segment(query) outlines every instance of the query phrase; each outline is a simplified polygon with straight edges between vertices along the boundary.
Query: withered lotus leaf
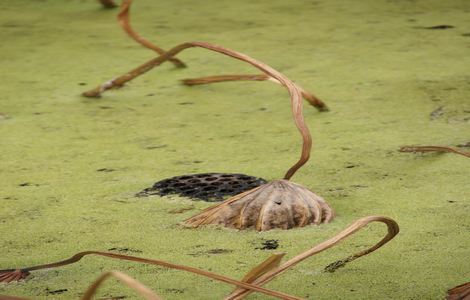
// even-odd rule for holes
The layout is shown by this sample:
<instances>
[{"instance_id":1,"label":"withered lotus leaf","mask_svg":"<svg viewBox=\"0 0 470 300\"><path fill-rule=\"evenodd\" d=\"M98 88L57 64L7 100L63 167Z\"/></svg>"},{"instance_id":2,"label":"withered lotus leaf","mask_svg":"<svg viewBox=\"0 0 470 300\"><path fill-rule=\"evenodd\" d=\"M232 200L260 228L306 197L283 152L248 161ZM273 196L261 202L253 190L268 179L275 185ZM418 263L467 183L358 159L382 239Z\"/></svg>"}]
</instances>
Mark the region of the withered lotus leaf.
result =
<instances>
[{"instance_id":1,"label":"withered lotus leaf","mask_svg":"<svg viewBox=\"0 0 470 300\"><path fill-rule=\"evenodd\" d=\"M276 228L287 229L314 224L328 223L334 216L334 212L330 207L323 199L306 188L287 180L275 180L266 184L230 198L218 205L209 208L197 215L185 221L185 224L194 227L209 224L216 224L238 229L255 229L259 231L263 231Z\"/></svg>"}]
</instances>

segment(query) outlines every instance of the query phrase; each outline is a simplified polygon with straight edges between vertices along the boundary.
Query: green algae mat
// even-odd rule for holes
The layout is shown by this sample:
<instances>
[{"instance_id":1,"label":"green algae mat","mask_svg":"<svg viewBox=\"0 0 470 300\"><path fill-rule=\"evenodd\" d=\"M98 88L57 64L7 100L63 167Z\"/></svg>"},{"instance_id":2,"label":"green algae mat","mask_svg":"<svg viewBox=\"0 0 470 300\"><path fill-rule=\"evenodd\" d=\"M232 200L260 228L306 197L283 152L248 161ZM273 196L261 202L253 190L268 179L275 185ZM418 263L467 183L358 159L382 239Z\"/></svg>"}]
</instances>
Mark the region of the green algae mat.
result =
<instances>
[{"instance_id":1,"label":"green algae mat","mask_svg":"<svg viewBox=\"0 0 470 300\"><path fill-rule=\"evenodd\" d=\"M77 252L91 249L165 260L208 270L234 278L242 278L252 267L276 252L286 252L289 258L333 236L355 220L366 215L386 215L398 221L402 232L385 247L332 273L322 271L330 263L372 245L385 234L384 226L372 225L335 248L315 256L269 283L266 287L310 299L443 299L447 289L470 280L469 158L454 154L418 154L397 152L401 145L468 145L470 114L470 30L468 19L470 4L466 1L351 1L137 1L132 9L133 25L138 32L165 49L186 41L205 41L232 48L269 64L324 100L332 111L321 114L308 105L303 111L314 141L311 160L292 179L324 197L338 214L332 223L284 231L239 231L214 227L187 229L178 224L212 204L174 196L137 198L133 195L161 179L183 174L214 172L242 173L277 180L297 158L301 143L292 119L286 90L269 82L237 82L191 87L179 85L179 79L221 74L257 73L252 68L235 60L200 49L191 49L177 56L189 65L187 69L176 69L168 62L118 90L112 90L99 99L85 99L79 94L156 56L128 38L114 21L117 10L105 10L95 1L35 1L17 0L0 2L0 44L2 79L0 87L0 254L0 269L35 265L67 258ZM26 281L0 286L0 294L56 299L78 299L91 281L105 270L118 270L131 275L167 299L221 299L234 287L179 271L90 257L72 266L37 272ZM136 294L116 282L109 282L99 290L99 299L135 299ZM263 294L252 294L250 299L266 299Z\"/></svg>"}]
</instances>

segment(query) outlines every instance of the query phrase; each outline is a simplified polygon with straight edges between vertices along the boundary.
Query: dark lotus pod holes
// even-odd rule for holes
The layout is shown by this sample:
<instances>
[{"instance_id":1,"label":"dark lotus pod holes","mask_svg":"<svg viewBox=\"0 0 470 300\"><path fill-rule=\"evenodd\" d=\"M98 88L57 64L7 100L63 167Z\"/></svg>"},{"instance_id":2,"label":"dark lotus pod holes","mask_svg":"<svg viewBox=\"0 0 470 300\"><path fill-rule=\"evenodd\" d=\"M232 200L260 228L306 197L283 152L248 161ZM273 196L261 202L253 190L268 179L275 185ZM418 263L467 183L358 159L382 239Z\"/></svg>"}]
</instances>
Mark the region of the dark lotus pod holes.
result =
<instances>
[{"instance_id":1,"label":"dark lotus pod holes","mask_svg":"<svg viewBox=\"0 0 470 300\"><path fill-rule=\"evenodd\" d=\"M236 195L254 188L266 183L267 181L261 178L250 176L243 174L215 173L204 173L202 174L194 174L178 176L162 180L136 194L137 197L144 197L152 195L157 195L161 196L173 194L190 198L196 200L202 200L210 202L222 201L224 197Z\"/></svg>"}]
</instances>

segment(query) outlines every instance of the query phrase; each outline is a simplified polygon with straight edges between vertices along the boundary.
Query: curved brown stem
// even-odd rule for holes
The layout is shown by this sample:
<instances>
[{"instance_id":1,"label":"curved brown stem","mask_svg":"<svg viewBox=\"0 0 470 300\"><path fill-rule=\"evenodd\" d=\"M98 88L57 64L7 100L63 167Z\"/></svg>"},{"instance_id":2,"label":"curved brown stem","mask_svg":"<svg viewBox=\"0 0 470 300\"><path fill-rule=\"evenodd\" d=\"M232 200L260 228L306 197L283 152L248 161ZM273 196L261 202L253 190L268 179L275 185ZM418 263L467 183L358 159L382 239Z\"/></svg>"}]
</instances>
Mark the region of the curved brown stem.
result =
<instances>
[{"instance_id":1,"label":"curved brown stem","mask_svg":"<svg viewBox=\"0 0 470 300\"><path fill-rule=\"evenodd\" d=\"M193 273L213 279L238 286L247 289L252 290L282 299L298 300L300 298L283 293L267 289L248 283L232 279L218 274L195 268L171 263L161 260L149 259L125 255L107 252L93 251L84 251L86 252L81 252L74 255L68 259L53 263L24 268L16 270L8 269L10 270L0 270L0 274L6 274L19 271L26 273L37 270L43 269L54 268L71 264L77 262L87 255L94 255L142 263L146 264L162 266L163 267L185 271Z\"/></svg>"},{"instance_id":2,"label":"curved brown stem","mask_svg":"<svg viewBox=\"0 0 470 300\"><path fill-rule=\"evenodd\" d=\"M88 288L85 292L81 299L84 300L91 300L96 293L98 289L104 282L107 279L114 277L121 281L123 283L137 292L143 297L148 300L161 300L163 299L156 294L150 289L138 281L131 277L123 273L116 271L108 271L110 272L105 272L98 277Z\"/></svg>"},{"instance_id":3,"label":"curved brown stem","mask_svg":"<svg viewBox=\"0 0 470 300\"><path fill-rule=\"evenodd\" d=\"M468 157L470 157L470 153L469 152L465 152L457 148L446 146L402 146L399 151L402 152L441 152L454 153L462 155Z\"/></svg>"},{"instance_id":4,"label":"curved brown stem","mask_svg":"<svg viewBox=\"0 0 470 300\"><path fill-rule=\"evenodd\" d=\"M117 4L112 0L99 0L99 2L104 6L102 7L109 8L113 8L117 7Z\"/></svg>"},{"instance_id":5,"label":"curved brown stem","mask_svg":"<svg viewBox=\"0 0 470 300\"><path fill-rule=\"evenodd\" d=\"M161 55L166 51L141 36L131 27L130 22L130 18L129 14L131 3L132 5L132 0L123 0L121 4L120 12L119 13L117 19L122 28L128 35L130 37L141 45L154 51ZM176 67L182 68L186 66L182 61L173 57L169 59Z\"/></svg>"},{"instance_id":6,"label":"curved brown stem","mask_svg":"<svg viewBox=\"0 0 470 300\"><path fill-rule=\"evenodd\" d=\"M261 276L252 282L253 283L260 286L272 280L276 276L282 273L309 257L321 252L334 246L367 225L372 222L381 222L387 225L388 231L387 235L375 245L367 249L352 255L343 260L346 263L368 254L380 248L392 239L398 234L399 230L398 224L394 220L387 217L379 216L368 216L358 220L342 231L333 237L310 249L294 257L283 264L279 267ZM224 299L229 300L242 299L252 292L251 291L238 288Z\"/></svg>"},{"instance_id":7,"label":"curved brown stem","mask_svg":"<svg viewBox=\"0 0 470 300\"><path fill-rule=\"evenodd\" d=\"M280 84L280 82L273 78L272 78L265 74L244 74L242 75L222 75L197 78L187 79L182 80L182 83L189 86L207 84L223 82L230 81L266 81L268 80ZM320 111L327 111L329 110L325 103L318 98L312 94L304 90L303 88L296 84L297 88L301 90L303 98L308 101L311 105L315 107Z\"/></svg>"},{"instance_id":8,"label":"curved brown stem","mask_svg":"<svg viewBox=\"0 0 470 300\"><path fill-rule=\"evenodd\" d=\"M118 87L138 76L147 72L185 49L195 47L200 47L223 54L248 63L257 68L269 76L275 79L288 89L291 99L291 104L294 121L302 137L303 141L302 149L300 159L285 174L284 179L290 179L297 170L308 161L312 144L311 136L303 118L302 107L302 92L294 83L281 73L261 62L241 53L219 46L203 42L187 42L179 45L171 49L164 54L147 62L125 74L115 79L113 79L93 89L82 94L87 97L97 97L103 92L110 89Z\"/></svg>"}]
</instances>

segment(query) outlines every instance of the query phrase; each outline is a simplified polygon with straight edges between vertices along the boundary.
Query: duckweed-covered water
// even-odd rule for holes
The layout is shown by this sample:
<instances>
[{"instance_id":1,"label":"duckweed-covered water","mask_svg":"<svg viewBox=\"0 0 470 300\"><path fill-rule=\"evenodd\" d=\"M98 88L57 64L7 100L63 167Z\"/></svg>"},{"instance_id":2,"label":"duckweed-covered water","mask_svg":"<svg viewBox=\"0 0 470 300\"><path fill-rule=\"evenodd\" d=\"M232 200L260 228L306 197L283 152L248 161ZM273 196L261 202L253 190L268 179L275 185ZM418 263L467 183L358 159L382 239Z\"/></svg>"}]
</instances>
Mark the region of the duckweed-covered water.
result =
<instances>
[{"instance_id":1,"label":"duckweed-covered water","mask_svg":"<svg viewBox=\"0 0 470 300\"><path fill-rule=\"evenodd\" d=\"M186 41L206 41L236 49L273 66L327 102L332 111L323 114L306 105L304 114L315 141L311 159L292 179L324 197L336 209L337 217L332 224L286 231L244 232L217 228L185 229L177 224L211 204L175 197L135 198L134 194L162 179L182 174L216 172L243 173L270 179L280 178L300 154L300 137L293 123L286 91L271 82L239 82L190 87L179 85L179 79L220 74L257 73L248 65L202 49L190 49L177 56L189 64L187 69L177 69L167 63L118 90L110 91L99 99L84 99L79 94L156 56L129 39L114 21L117 10L102 9L97 1L5 0L0 3L0 61L2 73L0 88L0 269L33 265L59 260L88 249L114 251L198 267L239 279L252 267L276 251L287 252L289 258L330 237L360 217L377 213L395 218L402 228L397 238L378 251L331 273L321 272L326 265L377 242L386 231L381 225L373 225L335 248L309 259L267 285L271 288L311 299L442 299L447 289L470 280L469 159L455 154L414 154L397 152L398 147L411 144L464 145L470 140L470 34L468 1L340 1L266 1L188 1L135 1L131 17L136 30L165 49ZM29 281L0 286L0 293L42 299L77 299L93 279L106 270L119 270L129 274L168 299L222 299L233 287L178 271L90 257L77 264L59 269L36 272ZM136 294L112 280L101 289L98 296L136 298ZM262 244L273 239L280 245L276 250L263 249ZM265 299L263 295L253 294L251 299Z\"/></svg>"}]
</instances>

